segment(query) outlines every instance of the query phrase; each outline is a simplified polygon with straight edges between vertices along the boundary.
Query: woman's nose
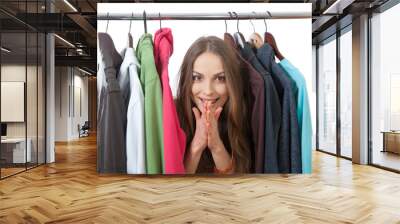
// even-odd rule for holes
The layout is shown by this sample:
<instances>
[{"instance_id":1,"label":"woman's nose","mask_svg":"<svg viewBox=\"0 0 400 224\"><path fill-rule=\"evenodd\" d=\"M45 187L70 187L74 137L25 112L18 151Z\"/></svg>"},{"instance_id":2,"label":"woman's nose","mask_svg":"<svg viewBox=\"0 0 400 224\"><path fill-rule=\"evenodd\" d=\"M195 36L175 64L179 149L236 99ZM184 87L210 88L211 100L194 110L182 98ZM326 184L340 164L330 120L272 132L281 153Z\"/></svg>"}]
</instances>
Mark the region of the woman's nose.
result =
<instances>
[{"instance_id":1,"label":"woman's nose","mask_svg":"<svg viewBox=\"0 0 400 224\"><path fill-rule=\"evenodd\" d=\"M212 83L210 82L206 82L205 86L203 90L206 95L212 95L214 92L214 87Z\"/></svg>"}]
</instances>

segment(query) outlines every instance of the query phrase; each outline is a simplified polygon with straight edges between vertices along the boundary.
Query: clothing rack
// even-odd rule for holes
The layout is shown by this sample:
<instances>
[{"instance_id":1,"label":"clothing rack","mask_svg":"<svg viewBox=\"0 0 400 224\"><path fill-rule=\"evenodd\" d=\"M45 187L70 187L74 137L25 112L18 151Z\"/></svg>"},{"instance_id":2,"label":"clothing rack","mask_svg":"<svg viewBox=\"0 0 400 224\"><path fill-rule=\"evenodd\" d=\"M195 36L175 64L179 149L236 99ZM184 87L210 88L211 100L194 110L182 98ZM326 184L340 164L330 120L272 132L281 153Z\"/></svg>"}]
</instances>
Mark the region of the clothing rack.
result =
<instances>
[{"instance_id":1,"label":"clothing rack","mask_svg":"<svg viewBox=\"0 0 400 224\"><path fill-rule=\"evenodd\" d=\"M162 13L158 12L154 13L147 13L142 12L134 13L98 13L97 20L239 20L262 19L301 19L312 18L311 12L278 12L270 13L268 10L263 12L254 12L240 13L232 12L210 13Z\"/></svg>"}]
</instances>

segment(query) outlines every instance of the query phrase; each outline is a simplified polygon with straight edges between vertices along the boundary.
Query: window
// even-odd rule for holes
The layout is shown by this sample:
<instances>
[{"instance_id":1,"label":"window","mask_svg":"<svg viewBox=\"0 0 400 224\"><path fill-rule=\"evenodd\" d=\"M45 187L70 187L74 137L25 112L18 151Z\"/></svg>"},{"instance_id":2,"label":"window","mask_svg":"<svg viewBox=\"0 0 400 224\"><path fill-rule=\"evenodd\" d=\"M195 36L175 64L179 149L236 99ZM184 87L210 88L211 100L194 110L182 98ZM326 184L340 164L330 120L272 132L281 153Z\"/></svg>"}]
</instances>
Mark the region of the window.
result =
<instances>
[{"instance_id":1,"label":"window","mask_svg":"<svg viewBox=\"0 0 400 224\"><path fill-rule=\"evenodd\" d=\"M332 40L324 44L319 46L318 51L318 63L319 67L318 72L318 133L318 149L332 153L336 153L336 92L336 42L335 37L332 37Z\"/></svg>"},{"instance_id":2,"label":"window","mask_svg":"<svg viewBox=\"0 0 400 224\"><path fill-rule=\"evenodd\" d=\"M374 14L371 20L371 38L372 42L371 57L371 97L370 102L371 106L370 117L371 121L372 159L373 164L397 170L400 170L400 131L400 102L399 98L400 94L400 64L398 61L398 52L400 52L400 43L399 45L400 33L393 27L398 27L398 21L400 21L400 3L387 10L379 14Z\"/></svg>"},{"instance_id":3,"label":"window","mask_svg":"<svg viewBox=\"0 0 400 224\"><path fill-rule=\"evenodd\" d=\"M340 37L340 140L340 154L345 157L352 158L352 38L351 25Z\"/></svg>"}]
</instances>

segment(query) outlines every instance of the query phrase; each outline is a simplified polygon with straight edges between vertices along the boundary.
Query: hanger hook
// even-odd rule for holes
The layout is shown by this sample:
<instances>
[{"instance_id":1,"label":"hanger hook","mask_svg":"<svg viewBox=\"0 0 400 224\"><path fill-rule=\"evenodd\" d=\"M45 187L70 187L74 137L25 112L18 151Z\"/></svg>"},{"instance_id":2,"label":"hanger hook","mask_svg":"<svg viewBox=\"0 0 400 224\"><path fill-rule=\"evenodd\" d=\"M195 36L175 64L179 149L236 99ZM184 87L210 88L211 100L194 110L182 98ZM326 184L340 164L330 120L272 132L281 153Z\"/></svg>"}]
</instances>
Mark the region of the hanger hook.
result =
<instances>
[{"instance_id":1,"label":"hanger hook","mask_svg":"<svg viewBox=\"0 0 400 224\"><path fill-rule=\"evenodd\" d=\"M267 15L268 13L269 18L273 18L272 17L271 13L267 10Z\"/></svg>"},{"instance_id":2,"label":"hanger hook","mask_svg":"<svg viewBox=\"0 0 400 224\"><path fill-rule=\"evenodd\" d=\"M257 32L255 31L255 27L251 19L251 16L249 20L253 28L253 33ZM253 12L256 16L256 13L254 11ZM255 18L255 17L254 16L254 18Z\"/></svg>"},{"instance_id":3,"label":"hanger hook","mask_svg":"<svg viewBox=\"0 0 400 224\"><path fill-rule=\"evenodd\" d=\"M241 32L239 30L239 18L237 13L235 12L232 13L236 16L237 20L237 32Z\"/></svg>"},{"instance_id":4,"label":"hanger hook","mask_svg":"<svg viewBox=\"0 0 400 224\"><path fill-rule=\"evenodd\" d=\"M226 19L224 19L225 25L225 33L227 33L227 24Z\"/></svg>"},{"instance_id":5,"label":"hanger hook","mask_svg":"<svg viewBox=\"0 0 400 224\"><path fill-rule=\"evenodd\" d=\"M106 29L106 33L108 33L109 17L109 12L107 12L107 18Z\"/></svg>"},{"instance_id":6,"label":"hanger hook","mask_svg":"<svg viewBox=\"0 0 400 224\"><path fill-rule=\"evenodd\" d=\"M147 12L143 11L144 25L144 30L146 34L147 32L147 24L146 17L146 13Z\"/></svg>"},{"instance_id":7,"label":"hanger hook","mask_svg":"<svg viewBox=\"0 0 400 224\"><path fill-rule=\"evenodd\" d=\"M133 12L132 13L131 17L132 17L130 21L129 29L129 33L131 33L131 28L132 20L134 15Z\"/></svg>"},{"instance_id":8,"label":"hanger hook","mask_svg":"<svg viewBox=\"0 0 400 224\"><path fill-rule=\"evenodd\" d=\"M229 16L229 19L232 19L232 15L231 12L228 12Z\"/></svg>"},{"instance_id":9,"label":"hanger hook","mask_svg":"<svg viewBox=\"0 0 400 224\"><path fill-rule=\"evenodd\" d=\"M268 15L269 12L267 10L267 13L264 19L265 28L265 32L267 32L267 26L266 19Z\"/></svg>"},{"instance_id":10,"label":"hanger hook","mask_svg":"<svg viewBox=\"0 0 400 224\"><path fill-rule=\"evenodd\" d=\"M159 20L160 30L161 28L161 15L159 11Z\"/></svg>"}]
</instances>

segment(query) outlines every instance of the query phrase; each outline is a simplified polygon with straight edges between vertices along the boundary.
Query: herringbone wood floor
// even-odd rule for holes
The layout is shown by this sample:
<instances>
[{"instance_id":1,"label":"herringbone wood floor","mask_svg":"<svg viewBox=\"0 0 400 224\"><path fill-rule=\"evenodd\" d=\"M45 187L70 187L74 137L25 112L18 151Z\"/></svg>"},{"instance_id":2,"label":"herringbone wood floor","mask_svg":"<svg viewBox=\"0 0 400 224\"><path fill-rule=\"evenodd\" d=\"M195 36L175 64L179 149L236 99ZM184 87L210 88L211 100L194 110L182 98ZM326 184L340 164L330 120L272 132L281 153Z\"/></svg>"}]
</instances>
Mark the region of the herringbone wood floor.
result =
<instances>
[{"instance_id":1,"label":"herringbone wood floor","mask_svg":"<svg viewBox=\"0 0 400 224\"><path fill-rule=\"evenodd\" d=\"M40 167L7 179L0 181L0 223L178 223L386 223L400 223L400 175L368 166L353 165L351 162L318 152L314 153L314 173L310 175L249 175L220 177L192 176L188 177L152 176L98 175L95 168L96 156L96 142L94 136L66 144L56 144L56 163Z\"/></svg>"}]
</instances>

